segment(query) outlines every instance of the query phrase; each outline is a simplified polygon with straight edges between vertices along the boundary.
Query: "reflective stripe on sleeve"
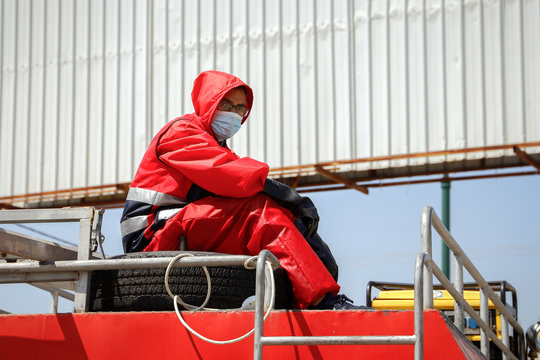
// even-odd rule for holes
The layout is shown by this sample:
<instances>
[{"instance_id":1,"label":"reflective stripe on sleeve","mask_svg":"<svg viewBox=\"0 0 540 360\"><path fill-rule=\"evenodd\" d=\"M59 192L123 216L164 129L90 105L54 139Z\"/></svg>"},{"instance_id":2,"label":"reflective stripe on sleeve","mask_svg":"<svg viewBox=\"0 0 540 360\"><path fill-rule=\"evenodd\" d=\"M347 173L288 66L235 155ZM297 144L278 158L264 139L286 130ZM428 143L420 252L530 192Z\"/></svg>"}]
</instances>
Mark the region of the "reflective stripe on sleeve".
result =
<instances>
[{"instance_id":1,"label":"reflective stripe on sleeve","mask_svg":"<svg viewBox=\"0 0 540 360\"><path fill-rule=\"evenodd\" d=\"M139 230L144 229L149 226L148 219L147 215L143 215L127 219L121 222L120 227L121 225L121 232L122 236L125 236L129 234Z\"/></svg>"},{"instance_id":2,"label":"reflective stripe on sleeve","mask_svg":"<svg viewBox=\"0 0 540 360\"><path fill-rule=\"evenodd\" d=\"M186 201L180 198L153 190L141 188L131 187L129 190L126 200L130 200L142 202L156 206L165 206L181 204L187 204Z\"/></svg>"}]
</instances>

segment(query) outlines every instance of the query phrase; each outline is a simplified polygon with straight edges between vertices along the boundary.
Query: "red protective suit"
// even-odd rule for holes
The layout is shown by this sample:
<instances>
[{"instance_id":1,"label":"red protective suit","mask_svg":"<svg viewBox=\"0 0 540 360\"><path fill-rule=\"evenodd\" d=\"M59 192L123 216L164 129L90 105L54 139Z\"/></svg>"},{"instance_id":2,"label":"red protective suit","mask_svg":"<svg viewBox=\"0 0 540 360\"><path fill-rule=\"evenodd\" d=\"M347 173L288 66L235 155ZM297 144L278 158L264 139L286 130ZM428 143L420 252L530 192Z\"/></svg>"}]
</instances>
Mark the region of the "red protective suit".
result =
<instances>
[{"instance_id":1,"label":"red protective suit","mask_svg":"<svg viewBox=\"0 0 540 360\"><path fill-rule=\"evenodd\" d=\"M186 235L188 250L214 251L223 253L256 255L263 249L267 249L277 256L290 278L299 308L305 308L316 299L328 292L337 294L339 287L293 223L294 216L262 191L268 172L268 165L247 157L240 158L225 146L221 146L213 137L211 121L218 104L228 91L240 86L246 88L247 108L250 109L253 102L252 90L238 78L222 72L210 71L201 73L195 81L192 96L195 113L171 121L155 136L144 156L130 188L121 222L124 251L145 251L174 250L179 249L179 237Z\"/></svg>"}]
</instances>

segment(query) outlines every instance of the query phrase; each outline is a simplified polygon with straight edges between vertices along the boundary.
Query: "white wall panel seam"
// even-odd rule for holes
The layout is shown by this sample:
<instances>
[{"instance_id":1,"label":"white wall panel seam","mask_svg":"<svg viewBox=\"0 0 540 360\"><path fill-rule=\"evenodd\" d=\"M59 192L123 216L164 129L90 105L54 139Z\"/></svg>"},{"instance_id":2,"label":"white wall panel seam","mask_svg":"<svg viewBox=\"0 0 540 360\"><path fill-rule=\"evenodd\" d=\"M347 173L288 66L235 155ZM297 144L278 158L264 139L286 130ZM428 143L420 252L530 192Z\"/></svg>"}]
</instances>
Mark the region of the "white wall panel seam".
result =
<instances>
[{"instance_id":1,"label":"white wall panel seam","mask_svg":"<svg viewBox=\"0 0 540 360\"><path fill-rule=\"evenodd\" d=\"M75 118L77 101L76 100L76 82L77 66L76 49L77 29L76 25L77 13L77 1L73 2L72 24L73 28L72 29L72 55L73 63L72 72L71 87L72 85L71 94L71 99L72 103L70 119L71 125L71 130L70 151L71 149L70 161L69 184L70 188L74 188L75 158L75 132L76 122Z\"/></svg>"},{"instance_id":2,"label":"white wall panel seam","mask_svg":"<svg viewBox=\"0 0 540 360\"><path fill-rule=\"evenodd\" d=\"M367 54L368 58L368 94L369 102L368 106L369 116L369 132L370 136L368 140L369 142L369 157L374 156L374 128L373 105L373 70L372 47L372 1L368 0L367 20L368 24L367 32L368 32L367 36L368 46Z\"/></svg>"},{"instance_id":3,"label":"white wall panel seam","mask_svg":"<svg viewBox=\"0 0 540 360\"><path fill-rule=\"evenodd\" d=\"M297 106L297 119L296 123L297 129L297 158L298 164L302 164L302 154L301 119L302 112L301 108L302 104L301 93L301 78L300 74L301 70L300 56L301 52L300 39L300 0L296 0L296 24L295 22L296 30L296 78L297 92L296 96Z\"/></svg>"},{"instance_id":4,"label":"white wall panel seam","mask_svg":"<svg viewBox=\"0 0 540 360\"><path fill-rule=\"evenodd\" d=\"M151 135L153 131L153 125L152 93L153 85L152 87L153 73L153 4L153 0L147 0L146 3L146 64L146 80L145 87L146 109L146 117L145 121L146 125L146 133L145 135L146 143L149 144L151 139Z\"/></svg>"},{"instance_id":5,"label":"white wall panel seam","mask_svg":"<svg viewBox=\"0 0 540 360\"><path fill-rule=\"evenodd\" d=\"M268 162L267 143L268 145L266 133L268 135L268 115L267 102L269 99L268 95L267 72L267 55L266 32L266 0L262 0L262 22L261 27L263 59L262 57L263 85L263 99L262 103L263 107L263 129L265 136L263 136L263 143L262 147L263 151L263 162Z\"/></svg>"},{"instance_id":6,"label":"white wall panel seam","mask_svg":"<svg viewBox=\"0 0 540 360\"><path fill-rule=\"evenodd\" d=\"M41 168L40 175L40 187L37 192L40 192L44 190L44 155L45 133L46 104L46 98L45 100L46 93L47 73L46 69L47 49L47 21L48 5L48 1L44 1L43 22L43 73L42 80L43 78L42 87L42 102L41 107L42 111L41 122L41 142L42 150L40 153L40 164Z\"/></svg>"},{"instance_id":7,"label":"white wall panel seam","mask_svg":"<svg viewBox=\"0 0 540 360\"><path fill-rule=\"evenodd\" d=\"M405 0L404 5L404 22L405 20L404 39L405 45L404 47L405 51L404 55L405 89L405 108L406 106L405 114L406 120L405 125L406 129L405 140L406 144L405 147L406 153L410 153L410 140L411 136L410 131L410 86L409 63L409 24L408 17L408 0ZM407 160L407 165L410 165L410 159Z\"/></svg>"},{"instance_id":8,"label":"white wall panel seam","mask_svg":"<svg viewBox=\"0 0 540 360\"><path fill-rule=\"evenodd\" d=\"M116 82L116 142L115 147L116 151L115 158L115 162L114 177L116 183L120 182L120 146L121 142L120 135L120 96L121 80L120 76L121 72L121 61L122 53L121 49L122 19L121 15L122 13L121 0L117 0L117 47Z\"/></svg>"},{"instance_id":9,"label":"white wall panel seam","mask_svg":"<svg viewBox=\"0 0 540 360\"><path fill-rule=\"evenodd\" d=\"M92 35L91 27L92 11L91 0L87 0L88 11L87 24L88 22L87 49L87 77L86 82L87 86L86 93L87 98L86 117L86 134L90 134L90 124L91 94L91 86L90 82L92 70L91 61L91 54L92 46L91 48ZM85 186L89 186L90 182L90 142L87 137L85 145L85 156L86 160L85 173Z\"/></svg>"},{"instance_id":10,"label":"white wall panel seam","mask_svg":"<svg viewBox=\"0 0 540 360\"><path fill-rule=\"evenodd\" d=\"M336 66L335 55L336 51L335 46L335 32L334 9L334 0L331 0L330 6L331 42L331 63L330 65L332 77L331 85L332 87L332 111L333 133L333 152L332 157L334 160L337 156L337 119L336 96Z\"/></svg>"},{"instance_id":11,"label":"white wall panel seam","mask_svg":"<svg viewBox=\"0 0 540 360\"><path fill-rule=\"evenodd\" d=\"M280 120L280 130L281 148L279 160L280 162L280 166L284 166L285 141L284 132L284 98L283 94L284 88L284 79L283 75L284 71L283 62L283 37L282 31L283 25L282 21L283 15L283 0L279 0L279 63L279 67L280 71L279 76L279 86L280 84L279 98L280 110L279 108Z\"/></svg>"},{"instance_id":12,"label":"white wall panel seam","mask_svg":"<svg viewBox=\"0 0 540 360\"><path fill-rule=\"evenodd\" d=\"M387 122L388 126L387 127L387 154L392 154L392 113L391 78L391 57L390 34L390 0L386 0L386 13L385 11L386 18L385 20L386 32L386 81L387 79L386 90L388 115Z\"/></svg>"},{"instance_id":13,"label":"white wall panel seam","mask_svg":"<svg viewBox=\"0 0 540 360\"><path fill-rule=\"evenodd\" d=\"M217 69L217 40L216 42L217 34L217 17L216 0L213 0L212 18L213 36L212 43L213 51L213 55L212 53L213 60L212 65L213 63L213 69Z\"/></svg>"},{"instance_id":14,"label":"white wall panel seam","mask_svg":"<svg viewBox=\"0 0 540 360\"><path fill-rule=\"evenodd\" d=\"M181 41L181 58L180 56L181 63L181 67L180 71L181 75L181 100L182 112L186 112L186 108L185 99L186 98L185 89L186 78L185 73L185 1L183 0L181 2Z\"/></svg>"},{"instance_id":15,"label":"white wall panel seam","mask_svg":"<svg viewBox=\"0 0 540 360\"><path fill-rule=\"evenodd\" d=\"M234 63L233 58L234 45L233 36L233 1L231 0L229 2L229 65L229 73L233 74L234 72L235 74L233 63Z\"/></svg>"},{"instance_id":16,"label":"white wall panel seam","mask_svg":"<svg viewBox=\"0 0 540 360\"><path fill-rule=\"evenodd\" d=\"M101 125L101 130L100 153L101 161L99 169L100 179L100 183L103 184L104 183L105 151L105 130L106 102L106 93L107 89L106 85L107 73L106 59L107 23L107 19L106 0L102 0L103 17L102 26L102 34L101 51L102 55L101 64L101 117L99 121Z\"/></svg>"},{"instance_id":17,"label":"white wall panel seam","mask_svg":"<svg viewBox=\"0 0 540 360\"><path fill-rule=\"evenodd\" d=\"M28 44L29 42L28 65L29 73L27 87L28 85L27 94L27 130L26 137L28 142L27 149L29 150L30 145L29 142L31 137L30 134L31 128L30 124L31 120L31 108L32 100L31 91L32 77L32 73L33 37L33 5L31 1L29 1L29 35ZM27 151L26 156L26 172L24 181L25 181L24 185L25 193L29 193L30 166L30 151ZM0 108L1 110L1 103Z\"/></svg>"},{"instance_id":18,"label":"white wall panel seam","mask_svg":"<svg viewBox=\"0 0 540 360\"><path fill-rule=\"evenodd\" d=\"M424 125L424 151L429 151L429 117L430 117L428 109L429 100L430 98L428 88L428 70L427 68L428 64L427 41L427 31L426 8L426 0L423 0L422 5L422 46L423 68L423 77L424 97L422 100L423 105Z\"/></svg>"},{"instance_id":19,"label":"white wall panel seam","mask_svg":"<svg viewBox=\"0 0 540 360\"><path fill-rule=\"evenodd\" d=\"M14 75L13 86L13 112L12 117L13 121L11 129L11 134L12 144L13 148L11 154L11 169L12 169L10 185L10 193L14 193L14 187L16 174L15 159L17 144L16 130L17 124L17 95L18 65L19 23L19 1L15 1L14 28L14 58L14 62L13 71Z\"/></svg>"},{"instance_id":20,"label":"white wall panel seam","mask_svg":"<svg viewBox=\"0 0 540 360\"><path fill-rule=\"evenodd\" d=\"M449 132L448 115L447 85L447 68L446 55L447 57L446 48L446 0L442 0L441 23L441 40L442 50L442 81L441 88L442 86L443 108L443 124L444 128L443 143L443 148L448 149L449 146L448 141ZM447 160L447 156L445 156L445 160Z\"/></svg>"},{"instance_id":21,"label":"white wall panel seam","mask_svg":"<svg viewBox=\"0 0 540 360\"><path fill-rule=\"evenodd\" d=\"M518 1L519 11L519 30L520 52L520 76L522 91L521 97L522 117L522 134L521 141L526 142L527 126L527 119L526 98L525 73L525 64L524 57L525 59L524 44L524 40L523 23L524 25L523 16L523 5L522 1Z\"/></svg>"},{"instance_id":22,"label":"white wall panel seam","mask_svg":"<svg viewBox=\"0 0 540 360\"><path fill-rule=\"evenodd\" d=\"M356 88L355 84L356 74L356 69L355 54L356 50L354 16L355 9L354 4L354 0L347 0L347 23L348 47L349 45L348 54L348 70L349 108L350 143L350 153L352 157L356 156L357 149L356 144Z\"/></svg>"},{"instance_id":23,"label":"white wall panel seam","mask_svg":"<svg viewBox=\"0 0 540 360\"><path fill-rule=\"evenodd\" d=\"M317 22L317 0L313 0L313 47L314 45L313 54L314 90L314 108L315 130L315 139L319 140L319 105L318 82L318 49ZM320 158L319 152L320 148L319 146L315 146L315 162L318 163Z\"/></svg>"},{"instance_id":24,"label":"white wall panel seam","mask_svg":"<svg viewBox=\"0 0 540 360\"><path fill-rule=\"evenodd\" d=\"M505 57L504 24L504 12L503 1L501 0L499 3L500 10L499 15L500 27L499 25L500 33L501 65L501 89L502 121L502 126L501 133L503 138L502 140L504 144L507 140L507 127L506 123L507 119L506 108L507 110L506 99L506 78L505 63L506 65Z\"/></svg>"},{"instance_id":25,"label":"white wall panel seam","mask_svg":"<svg viewBox=\"0 0 540 360\"><path fill-rule=\"evenodd\" d=\"M139 160L135 158L135 98L136 88L135 84L136 68L136 33L137 23L136 19L137 9L137 5L136 1L133 1L132 30L132 45L131 43L132 48L131 67L131 123L132 121L131 130L130 157L131 171L132 175L134 173L133 169L137 167L138 163L135 163Z\"/></svg>"},{"instance_id":26,"label":"white wall panel seam","mask_svg":"<svg viewBox=\"0 0 540 360\"><path fill-rule=\"evenodd\" d=\"M251 0L245 0L245 15L246 27L245 31L246 51L246 80L249 85L250 83L250 40L249 33L250 29L249 14L249 4ZM247 136L246 146L248 150L251 149L251 136ZM248 130L248 134L252 134L251 126Z\"/></svg>"},{"instance_id":27,"label":"white wall panel seam","mask_svg":"<svg viewBox=\"0 0 540 360\"><path fill-rule=\"evenodd\" d=\"M61 75L62 63L61 59L62 53L62 0L57 0L58 8L57 7L58 17L57 40L57 69L56 80L57 84L56 88L55 115L55 133L54 150L56 162L56 169L52 169L55 176L53 183L56 189L60 188L60 171L62 167L60 156L60 150L59 146L60 140L59 138L60 134L61 112L60 102L61 100L61 81L62 73Z\"/></svg>"},{"instance_id":28,"label":"white wall panel seam","mask_svg":"<svg viewBox=\"0 0 540 360\"><path fill-rule=\"evenodd\" d=\"M462 98L462 115L463 139L463 144L459 143L461 148L466 148L468 144L467 127L468 110L467 101L467 86L466 77L467 65L465 41L466 24L465 13L465 7L464 0L461 0L460 6L461 28L460 30L461 34L460 40L461 38L461 64L462 86L461 92Z\"/></svg>"},{"instance_id":29,"label":"white wall panel seam","mask_svg":"<svg viewBox=\"0 0 540 360\"><path fill-rule=\"evenodd\" d=\"M196 73L199 74L201 71L201 46L200 42L201 34L201 1L197 1L197 39L196 43L197 61L197 69Z\"/></svg>"},{"instance_id":30,"label":"white wall panel seam","mask_svg":"<svg viewBox=\"0 0 540 360\"><path fill-rule=\"evenodd\" d=\"M484 4L482 0L479 7L480 11L479 19L480 25L479 24L481 45L480 51L481 59L480 61L482 65L481 68L481 96L482 102L481 106L482 112L482 137L481 146L487 146L487 126L486 103L486 90L485 57L485 45L484 12ZM483 155L485 158L486 154L484 151Z\"/></svg>"}]
</instances>

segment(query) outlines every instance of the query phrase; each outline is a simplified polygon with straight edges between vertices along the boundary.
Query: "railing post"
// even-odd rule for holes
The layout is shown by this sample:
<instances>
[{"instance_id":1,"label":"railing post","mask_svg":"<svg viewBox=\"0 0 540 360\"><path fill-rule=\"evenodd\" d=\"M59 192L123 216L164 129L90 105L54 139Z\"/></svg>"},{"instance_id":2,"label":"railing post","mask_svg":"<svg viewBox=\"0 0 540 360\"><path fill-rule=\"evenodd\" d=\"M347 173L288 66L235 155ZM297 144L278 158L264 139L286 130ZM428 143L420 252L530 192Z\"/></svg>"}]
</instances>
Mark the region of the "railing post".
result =
<instances>
[{"instance_id":1,"label":"railing post","mask_svg":"<svg viewBox=\"0 0 540 360\"><path fill-rule=\"evenodd\" d=\"M414 329L416 341L415 342L415 360L423 360L423 349L424 345L423 340L423 317L424 309L423 286L425 263L426 259L429 255L425 253L420 253L417 258L415 265L414 299Z\"/></svg>"},{"instance_id":2,"label":"railing post","mask_svg":"<svg viewBox=\"0 0 540 360\"><path fill-rule=\"evenodd\" d=\"M55 314L58 313L58 292L53 292L55 291L51 292L50 293L51 297L50 312L51 313Z\"/></svg>"},{"instance_id":3,"label":"railing post","mask_svg":"<svg viewBox=\"0 0 540 360\"><path fill-rule=\"evenodd\" d=\"M500 316L501 320L501 335L503 344L507 347L510 348L509 334L509 327L508 320L505 316L501 314ZM503 360L507 360L508 356L503 352L502 356Z\"/></svg>"},{"instance_id":4,"label":"railing post","mask_svg":"<svg viewBox=\"0 0 540 360\"><path fill-rule=\"evenodd\" d=\"M92 218L88 219L80 219L78 254L77 260L89 260L91 253L90 249L91 245L92 223ZM88 307L88 298L87 296L89 284L89 271L80 271L78 280L76 281L75 292L75 312L79 313L82 312L86 312Z\"/></svg>"},{"instance_id":5,"label":"railing post","mask_svg":"<svg viewBox=\"0 0 540 360\"><path fill-rule=\"evenodd\" d=\"M432 218L433 208L429 206L425 206L422 212L421 223L421 242L422 252L428 254L431 259L432 255ZM433 308L433 275L430 269L424 266L423 284L424 308Z\"/></svg>"},{"instance_id":6,"label":"railing post","mask_svg":"<svg viewBox=\"0 0 540 360\"><path fill-rule=\"evenodd\" d=\"M256 291L255 314L254 339L254 360L262 360L263 344L262 346L261 339L263 335L264 317L265 280L264 275L265 271L266 261L269 251L267 250L262 250L259 254L256 267Z\"/></svg>"},{"instance_id":7,"label":"railing post","mask_svg":"<svg viewBox=\"0 0 540 360\"><path fill-rule=\"evenodd\" d=\"M481 288L480 293L480 316L481 320L482 320L488 324L490 324L489 319L489 311L488 296L485 290ZM489 360L490 356L489 351L490 344L489 343L489 337L486 331L481 328L481 351L484 356Z\"/></svg>"},{"instance_id":8,"label":"railing post","mask_svg":"<svg viewBox=\"0 0 540 360\"><path fill-rule=\"evenodd\" d=\"M461 254L454 254L454 286L460 295L463 296L463 262ZM454 323L461 333L464 331L464 309L462 305L455 301L454 306Z\"/></svg>"}]
</instances>

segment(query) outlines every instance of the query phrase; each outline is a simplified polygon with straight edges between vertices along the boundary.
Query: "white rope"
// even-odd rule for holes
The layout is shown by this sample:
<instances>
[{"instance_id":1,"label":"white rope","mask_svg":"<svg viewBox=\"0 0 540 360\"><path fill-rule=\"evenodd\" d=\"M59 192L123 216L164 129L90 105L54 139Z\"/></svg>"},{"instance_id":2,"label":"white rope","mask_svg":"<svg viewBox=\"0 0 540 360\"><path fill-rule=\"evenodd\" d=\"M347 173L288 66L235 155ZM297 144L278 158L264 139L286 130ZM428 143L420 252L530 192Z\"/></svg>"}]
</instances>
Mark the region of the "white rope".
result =
<instances>
[{"instance_id":1,"label":"white rope","mask_svg":"<svg viewBox=\"0 0 540 360\"><path fill-rule=\"evenodd\" d=\"M204 310L217 311L222 310L203 307L207 304L210 298L211 290L211 280L206 266L202 266L207 278L208 284L207 295L202 305L198 307L186 303L177 295L173 295L169 287L169 274L175 262L183 257L188 256L195 256L192 254L184 253L176 256L168 265L165 276L165 286L168 293L173 300L175 311L177 316L186 329L188 329L192 334L205 341L215 344L228 344L237 342L242 340L249 336L254 332L254 328L240 337L228 340L214 340L206 337L193 330L184 320L178 308L178 304L180 304L189 310L193 311ZM266 313L263 318L263 321L265 321L273 309L275 301L275 287L273 271L270 262L266 260L265 273L265 280L266 282L270 281L271 293L270 303ZM251 263L258 257L256 256L249 258L244 264L245 269L252 269L256 267Z\"/></svg>"},{"instance_id":2,"label":"white rope","mask_svg":"<svg viewBox=\"0 0 540 360\"><path fill-rule=\"evenodd\" d=\"M193 254L187 253L183 253L176 256L169 264L166 270L165 279L165 286L168 293L170 297L174 299L175 303L178 302L187 309L193 311L197 311L206 308L204 308L208 302L210 298L211 290L211 281L209 273L206 266L202 266L206 276L208 284L207 295L204 302L199 307L185 303L178 295L178 300L172 293L169 286L169 275L173 265L180 259L187 256L194 256Z\"/></svg>"}]
</instances>

